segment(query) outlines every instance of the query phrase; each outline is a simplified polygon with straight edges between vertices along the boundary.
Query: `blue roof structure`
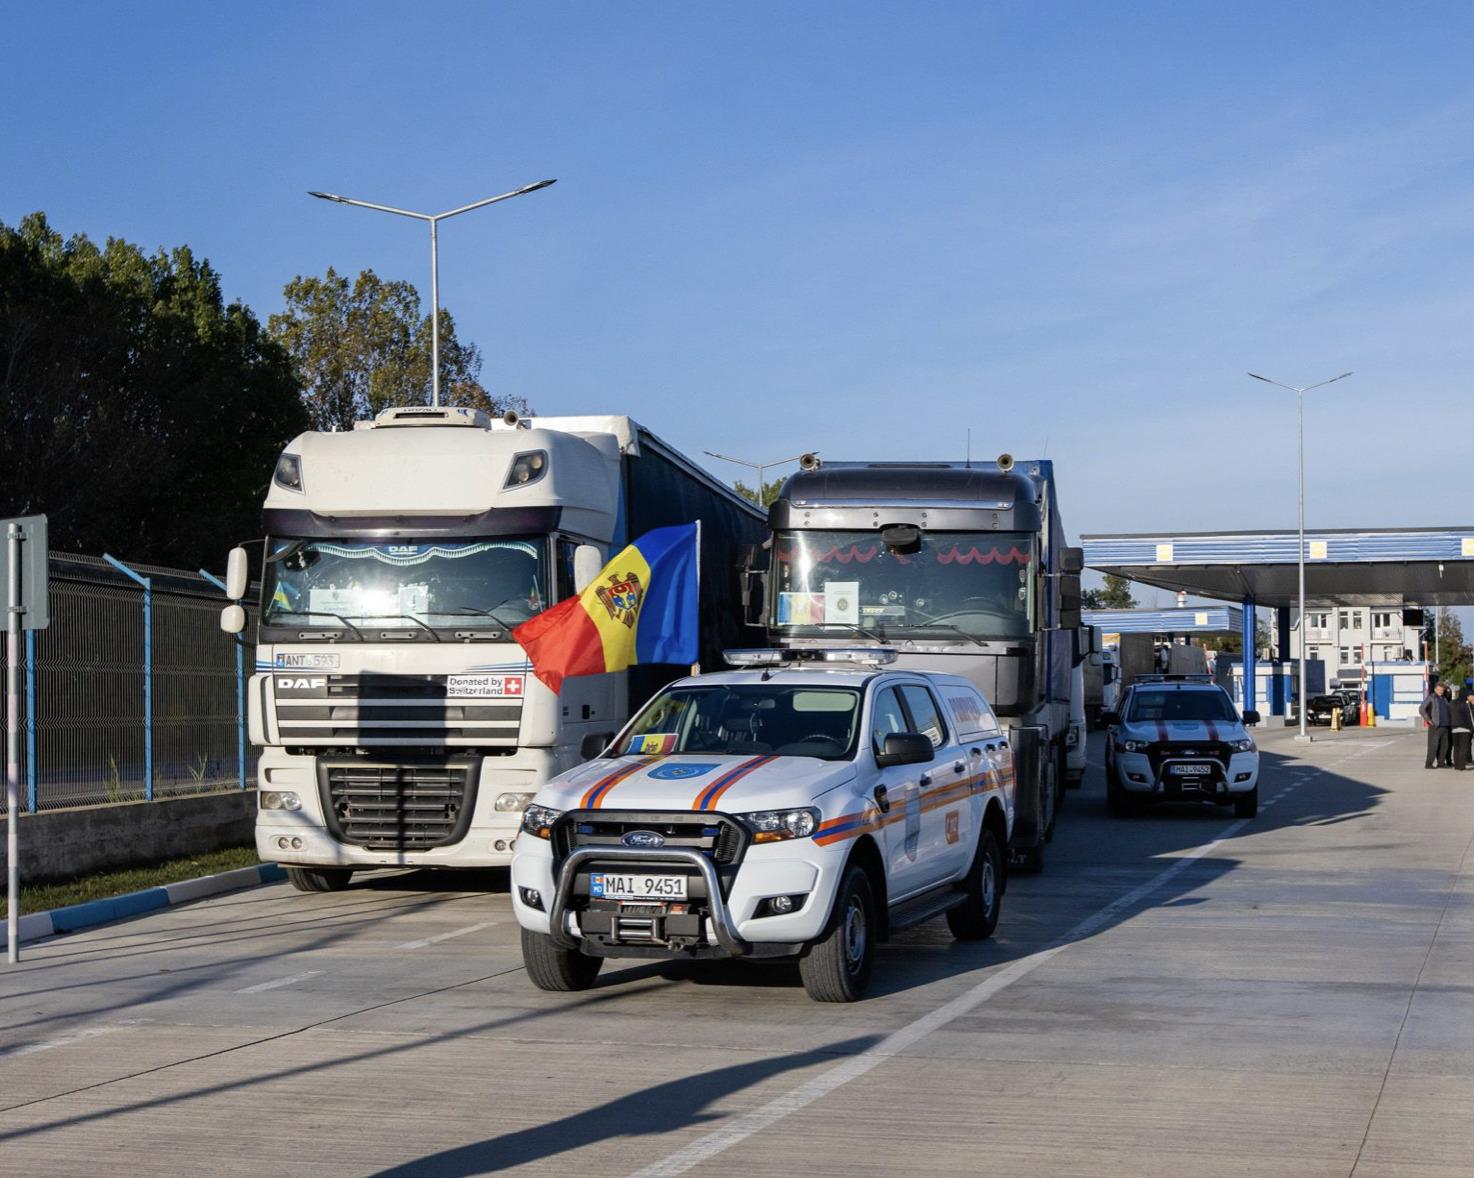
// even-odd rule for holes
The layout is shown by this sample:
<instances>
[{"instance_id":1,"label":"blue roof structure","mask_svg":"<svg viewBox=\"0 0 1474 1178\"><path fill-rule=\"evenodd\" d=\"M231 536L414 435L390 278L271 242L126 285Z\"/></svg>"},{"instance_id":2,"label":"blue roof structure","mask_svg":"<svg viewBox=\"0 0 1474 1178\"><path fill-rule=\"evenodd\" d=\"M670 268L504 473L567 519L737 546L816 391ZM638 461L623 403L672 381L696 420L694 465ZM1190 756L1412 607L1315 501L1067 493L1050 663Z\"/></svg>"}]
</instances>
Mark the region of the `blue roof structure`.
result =
<instances>
[{"instance_id":1,"label":"blue roof structure","mask_svg":"<svg viewBox=\"0 0 1474 1178\"><path fill-rule=\"evenodd\" d=\"M1082 621L1106 633L1127 633L1219 635L1239 635L1243 626L1242 609L1234 606L1187 606L1159 609L1103 609L1082 611Z\"/></svg>"},{"instance_id":2,"label":"blue roof structure","mask_svg":"<svg viewBox=\"0 0 1474 1178\"><path fill-rule=\"evenodd\" d=\"M1306 530L1306 604L1333 605L1399 606L1405 602L1429 606L1474 604L1474 526L1429 528ZM1091 535L1081 537L1087 567L1142 583L1220 600L1239 601L1251 598L1260 606L1277 607L1294 605L1298 598L1298 534L1294 530L1221 533L1166 533Z\"/></svg>"}]
</instances>

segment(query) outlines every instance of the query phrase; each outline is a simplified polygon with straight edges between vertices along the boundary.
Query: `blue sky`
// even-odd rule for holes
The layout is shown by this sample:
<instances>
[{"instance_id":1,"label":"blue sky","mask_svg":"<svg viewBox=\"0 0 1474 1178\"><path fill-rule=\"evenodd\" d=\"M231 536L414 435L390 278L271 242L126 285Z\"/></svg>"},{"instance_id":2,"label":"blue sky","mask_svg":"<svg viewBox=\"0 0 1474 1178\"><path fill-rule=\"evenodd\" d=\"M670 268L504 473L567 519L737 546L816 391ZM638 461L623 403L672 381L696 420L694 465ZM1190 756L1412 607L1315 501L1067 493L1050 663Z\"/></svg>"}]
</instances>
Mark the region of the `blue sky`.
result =
<instances>
[{"instance_id":1,"label":"blue sky","mask_svg":"<svg viewBox=\"0 0 1474 1178\"><path fill-rule=\"evenodd\" d=\"M486 385L526 396L540 412L630 412L691 454L707 448L766 458L817 448L830 458L961 458L968 428L974 453L1054 457L1070 532L1294 526L1294 397L1247 379L1249 368L1300 384L1352 369L1356 376L1309 400L1310 526L1453 524L1468 519L1474 358L1474 9L1458 4L671 3L114 5L49 2L6 5L7 68L0 76L0 221L43 208L58 229L155 245L191 244L264 319L293 275L335 268L428 282L428 249L419 225L308 199L312 187L415 208L446 208L549 175L558 186L444 226L441 291L462 332L484 349Z\"/></svg>"}]
</instances>

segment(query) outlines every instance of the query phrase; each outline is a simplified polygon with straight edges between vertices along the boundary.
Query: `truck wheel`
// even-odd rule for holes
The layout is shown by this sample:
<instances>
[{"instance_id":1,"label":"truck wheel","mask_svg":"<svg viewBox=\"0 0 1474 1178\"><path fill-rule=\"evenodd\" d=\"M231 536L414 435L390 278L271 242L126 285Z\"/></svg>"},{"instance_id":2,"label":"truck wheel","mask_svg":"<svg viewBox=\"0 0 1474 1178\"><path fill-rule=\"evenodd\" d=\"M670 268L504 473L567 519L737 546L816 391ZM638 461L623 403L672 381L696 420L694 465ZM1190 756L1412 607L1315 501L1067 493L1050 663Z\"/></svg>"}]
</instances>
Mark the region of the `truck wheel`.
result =
<instances>
[{"instance_id":1,"label":"truck wheel","mask_svg":"<svg viewBox=\"0 0 1474 1178\"><path fill-rule=\"evenodd\" d=\"M351 869L341 868L309 868L288 866L286 870L289 881L295 889L305 892L332 892L345 889L349 884L353 873Z\"/></svg>"},{"instance_id":2,"label":"truck wheel","mask_svg":"<svg viewBox=\"0 0 1474 1178\"><path fill-rule=\"evenodd\" d=\"M1044 845L1042 841L1034 846L1023 850L1013 852L1013 863L1018 871L1028 874L1039 874L1044 870L1045 858L1045 850Z\"/></svg>"},{"instance_id":3,"label":"truck wheel","mask_svg":"<svg viewBox=\"0 0 1474 1178\"><path fill-rule=\"evenodd\" d=\"M862 997L868 985L873 965L877 927L874 892L866 872L856 864L851 864L846 870L837 894L833 913L826 933L800 961L800 975L810 999L823 1002L853 1002Z\"/></svg>"},{"instance_id":4,"label":"truck wheel","mask_svg":"<svg viewBox=\"0 0 1474 1178\"><path fill-rule=\"evenodd\" d=\"M993 832L985 827L982 833L970 871L964 882L967 898L963 904L947 913L947 922L954 937L961 940L982 940L991 936L997 925L1001 907L1003 868L1001 852Z\"/></svg>"},{"instance_id":5,"label":"truck wheel","mask_svg":"<svg viewBox=\"0 0 1474 1178\"><path fill-rule=\"evenodd\" d=\"M1051 842L1054 836L1058 815L1063 802L1062 777L1061 764L1064 758L1063 749L1057 751L1050 763L1043 792L1049 803L1049 814L1044 835L1044 842Z\"/></svg>"},{"instance_id":6,"label":"truck wheel","mask_svg":"<svg viewBox=\"0 0 1474 1178\"><path fill-rule=\"evenodd\" d=\"M1243 819L1253 818L1257 816L1259 799L1257 784L1254 789L1246 794L1239 794L1234 797L1234 813L1236 818Z\"/></svg>"},{"instance_id":7,"label":"truck wheel","mask_svg":"<svg viewBox=\"0 0 1474 1178\"><path fill-rule=\"evenodd\" d=\"M585 990L594 983L604 959L559 947L549 935L521 929L521 947L525 970L529 978L536 987L544 991L567 992Z\"/></svg>"}]
</instances>

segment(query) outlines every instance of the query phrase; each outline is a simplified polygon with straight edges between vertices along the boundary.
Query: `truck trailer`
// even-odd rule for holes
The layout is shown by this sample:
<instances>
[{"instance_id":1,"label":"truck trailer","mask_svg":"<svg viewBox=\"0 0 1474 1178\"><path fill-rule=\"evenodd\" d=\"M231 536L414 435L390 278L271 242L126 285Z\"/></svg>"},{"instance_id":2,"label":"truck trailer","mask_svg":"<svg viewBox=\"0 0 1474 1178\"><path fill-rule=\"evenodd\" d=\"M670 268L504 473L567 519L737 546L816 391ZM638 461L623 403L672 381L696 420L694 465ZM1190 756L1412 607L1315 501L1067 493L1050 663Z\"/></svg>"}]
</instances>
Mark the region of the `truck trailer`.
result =
<instances>
[{"instance_id":1,"label":"truck trailer","mask_svg":"<svg viewBox=\"0 0 1474 1178\"><path fill-rule=\"evenodd\" d=\"M541 784L600 749L653 692L691 667L641 666L622 672L568 678L557 695L536 679L512 632L517 625L589 586L611 556L648 529L701 520L701 662L717 664L723 647L744 644L738 570L742 554L765 538L763 512L627 416L492 418L466 408L395 408L344 432L304 432L282 453L266 498L256 668L247 692L250 739L260 748L257 850L263 859L282 863L303 891L343 888L355 869L394 867L479 868L509 864L523 809ZM225 629L243 630L245 611L236 605L221 619ZM231 578L234 597L243 596L244 571ZM231 570L244 569L246 553L237 548Z\"/></svg>"},{"instance_id":2,"label":"truck trailer","mask_svg":"<svg viewBox=\"0 0 1474 1178\"><path fill-rule=\"evenodd\" d=\"M1001 457L995 462L828 462L806 455L801 470L787 480L769 514L771 548L766 595L766 618L771 643L788 649L871 644L895 649L900 667L960 674L978 686L1009 729L1017 815L1010 847L1013 861L1027 870L1040 870L1066 782L1073 684L1079 658L1081 550L1066 544L1051 462Z\"/></svg>"}]
</instances>

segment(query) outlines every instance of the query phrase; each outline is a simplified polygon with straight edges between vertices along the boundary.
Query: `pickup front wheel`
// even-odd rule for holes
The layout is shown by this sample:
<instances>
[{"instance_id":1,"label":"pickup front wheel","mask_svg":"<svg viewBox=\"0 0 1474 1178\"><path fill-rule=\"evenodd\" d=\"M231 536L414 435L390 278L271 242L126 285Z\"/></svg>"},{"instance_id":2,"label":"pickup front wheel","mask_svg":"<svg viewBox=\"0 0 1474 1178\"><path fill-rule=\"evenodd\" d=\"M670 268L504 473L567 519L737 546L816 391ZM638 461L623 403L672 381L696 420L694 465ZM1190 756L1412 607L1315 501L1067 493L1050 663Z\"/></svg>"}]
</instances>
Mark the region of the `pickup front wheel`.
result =
<instances>
[{"instance_id":1,"label":"pickup front wheel","mask_svg":"<svg viewBox=\"0 0 1474 1178\"><path fill-rule=\"evenodd\" d=\"M986 828L982 832L971 869L964 883L967 898L963 904L947 912L947 921L952 934L960 940L982 940L991 936L997 925L1000 913L1003 875L1002 854L993 832Z\"/></svg>"},{"instance_id":2,"label":"pickup front wheel","mask_svg":"<svg viewBox=\"0 0 1474 1178\"><path fill-rule=\"evenodd\" d=\"M521 929L521 947L526 973L536 987L545 991L566 992L583 990L592 985L602 966L602 959L559 947L549 935Z\"/></svg>"},{"instance_id":3,"label":"pickup front wheel","mask_svg":"<svg viewBox=\"0 0 1474 1178\"><path fill-rule=\"evenodd\" d=\"M853 1002L862 997L868 985L873 965L876 929L874 890L864 869L852 863L846 870L836 897L834 909L827 932L800 961L800 974L808 995L816 1002Z\"/></svg>"}]
</instances>

